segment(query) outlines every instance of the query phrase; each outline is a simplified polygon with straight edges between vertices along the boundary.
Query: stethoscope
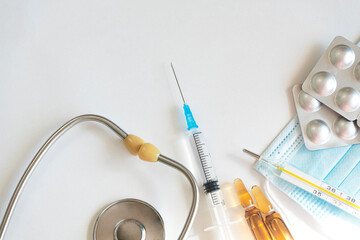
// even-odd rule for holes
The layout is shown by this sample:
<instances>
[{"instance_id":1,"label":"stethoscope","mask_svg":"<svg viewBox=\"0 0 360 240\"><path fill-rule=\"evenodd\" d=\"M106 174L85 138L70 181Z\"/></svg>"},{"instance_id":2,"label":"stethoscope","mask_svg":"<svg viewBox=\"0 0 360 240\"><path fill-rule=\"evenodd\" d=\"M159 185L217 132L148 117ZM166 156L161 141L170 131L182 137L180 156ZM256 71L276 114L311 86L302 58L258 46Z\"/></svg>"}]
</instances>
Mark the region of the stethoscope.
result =
<instances>
[{"instance_id":1,"label":"stethoscope","mask_svg":"<svg viewBox=\"0 0 360 240\"><path fill-rule=\"evenodd\" d=\"M153 145L149 143L145 143L142 139L134 135L129 135L114 123L106 118L96 115L87 114L76 117L67 122L54 133L51 136L43 145L32 160L20 180L11 198L0 226L0 240L4 240L5 232L14 209L25 184L29 179L38 164L49 148L68 130L79 123L87 121L93 121L101 123L113 130L124 142L126 147L132 155L138 155L140 159L151 162L160 162L174 168L184 174L191 186L193 197L192 202L188 216L178 239L184 239L188 232L194 220L197 211L199 199L199 190L194 177L188 169L179 163L161 154L159 150ZM165 238L163 221L159 213L150 205L140 200L134 199L124 199L111 204L104 209L99 215L94 226L93 235L93 240L108 240L113 239L118 240L127 239L142 240L163 239Z\"/></svg>"}]
</instances>

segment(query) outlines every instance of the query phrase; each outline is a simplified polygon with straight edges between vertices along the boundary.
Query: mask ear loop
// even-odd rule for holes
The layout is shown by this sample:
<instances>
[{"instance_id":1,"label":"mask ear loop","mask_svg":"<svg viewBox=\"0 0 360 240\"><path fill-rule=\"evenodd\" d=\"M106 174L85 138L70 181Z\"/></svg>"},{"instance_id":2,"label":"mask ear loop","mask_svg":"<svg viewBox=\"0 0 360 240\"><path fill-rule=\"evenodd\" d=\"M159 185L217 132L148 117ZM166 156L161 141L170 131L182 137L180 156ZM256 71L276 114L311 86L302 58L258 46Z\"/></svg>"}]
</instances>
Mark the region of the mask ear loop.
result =
<instances>
[{"instance_id":1,"label":"mask ear loop","mask_svg":"<svg viewBox=\"0 0 360 240\"><path fill-rule=\"evenodd\" d=\"M275 208L277 212L281 215L283 219L290 228L292 228L291 222L288 219L285 213L285 212L278 203L282 201L275 197L276 194L274 193L270 193L273 191L271 190L270 189L270 181L266 178L265 180L264 189L269 200Z\"/></svg>"}]
</instances>

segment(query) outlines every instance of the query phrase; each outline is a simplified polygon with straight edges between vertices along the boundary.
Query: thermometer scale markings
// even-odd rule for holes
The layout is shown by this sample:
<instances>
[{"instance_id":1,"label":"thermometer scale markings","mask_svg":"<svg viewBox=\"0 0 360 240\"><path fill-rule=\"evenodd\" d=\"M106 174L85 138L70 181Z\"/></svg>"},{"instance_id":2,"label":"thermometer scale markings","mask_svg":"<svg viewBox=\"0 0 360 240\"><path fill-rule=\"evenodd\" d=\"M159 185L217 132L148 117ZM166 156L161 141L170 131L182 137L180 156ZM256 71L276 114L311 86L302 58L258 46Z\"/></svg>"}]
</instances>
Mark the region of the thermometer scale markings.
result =
<instances>
[{"instance_id":1,"label":"thermometer scale markings","mask_svg":"<svg viewBox=\"0 0 360 240\"><path fill-rule=\"evenodd\" d=\"M261 156L246 149L243 149L244 152L254 157L260 161L261 160L273 167L276 167L280 172L278 175L279 177L312 194L326 201L355 216L360 218L360 207L357 203L360 201L354 198L331 186L313 177L308 175L292 166L288 165L282 167L274 163L268 161L262 158Z\"/></svg>"},{"instance_id":2,"label":"thermometer scale markings","mask_svg":"<svg viewBox=\"0 0 360 240\"><path fill-rule=\"evenodd\" d=\"M343 210L360 218L360 207L355 203L357 202L355 198L353 198L337 189L330 186L318 180L312 178L294 168L290 166L287 166L284 168L277 166L278 169L282 171L280 177L290 182L311 193L332 204L337 206Z\"/></svg>"}]
</instances>

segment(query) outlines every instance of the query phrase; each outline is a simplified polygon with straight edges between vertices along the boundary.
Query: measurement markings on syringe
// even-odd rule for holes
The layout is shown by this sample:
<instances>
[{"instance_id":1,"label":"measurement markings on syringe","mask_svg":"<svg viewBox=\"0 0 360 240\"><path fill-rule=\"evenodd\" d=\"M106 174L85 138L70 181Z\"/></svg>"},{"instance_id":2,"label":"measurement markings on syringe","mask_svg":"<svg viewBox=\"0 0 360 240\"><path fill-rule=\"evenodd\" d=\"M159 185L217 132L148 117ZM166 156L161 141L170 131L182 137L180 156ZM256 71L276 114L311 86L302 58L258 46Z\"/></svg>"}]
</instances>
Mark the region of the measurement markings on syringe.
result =
<instances>
[{"instance_id":1,"label":"measurement markings on syringe","mask_svg":"<svg viewBox=\"0 0 360 240\"><path fill-rule=\"evenodd\" d=\"M211 157L202 138L202 132L196 132L198 133L193 133L193 136L197 150L202 167L204 171L205 177L207 181L211 179L216 178L212 172L213 169L210 163L209 162Z\"/></svg>"},{"instance_id":2,"label":"measurement markings on syringe","mask_svg":"<svg viewBox=\"0 0 360 240\"><path fill-rule=\"evenodd\" d=\"M218 205L223 203L220 197L219 197L217 192L212 192L211 194L210 192L211 198L212 200L214 205Z\"/></svg>"}]
</instances>

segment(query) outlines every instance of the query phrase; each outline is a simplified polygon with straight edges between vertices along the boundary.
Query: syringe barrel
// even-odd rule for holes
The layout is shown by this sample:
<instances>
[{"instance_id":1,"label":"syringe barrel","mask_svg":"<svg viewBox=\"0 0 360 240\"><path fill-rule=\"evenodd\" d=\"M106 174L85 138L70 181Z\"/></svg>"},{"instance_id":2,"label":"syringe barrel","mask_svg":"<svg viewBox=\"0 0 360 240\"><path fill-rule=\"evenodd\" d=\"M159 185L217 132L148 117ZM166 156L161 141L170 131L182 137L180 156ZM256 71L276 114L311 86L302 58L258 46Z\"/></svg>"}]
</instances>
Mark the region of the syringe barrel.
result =
<instances>
[{"instance_id":1,"label":"syringe barrel","mask_svg":"<svg viewBox=\"0 0 360 240\"><path fill-rule=\"evenodd\" d=\"M213 168L212 162L211 160L211 156L206 145L205 139L202 131L198 128L194 128L189 131L189 132L191 136L191 140L192 146L197 156L201 166L203 174L202 175L202 182L204 185L211 182L217 182L217 177Z\"/></svg>"},{"instance_id":2,"label":"syringe barrel","mask_svg":"<svg viewBox=\"0 0 360 240\"><path fill-rule=\"evenodd\" d=\"M221 203L217 204L213 204L213 198L212 198L209 193L207 197L208 199L208 205L210 212L211 210L212 225L211 229L213 229L213 230L217 236L217 239L227 240L231 240L234 239L231 232L230 221L225 205L223 201ZM221 191L219 190L212 193L220 194L221 196ZM222 199L222 195L220 198Z\"/></svg>"}]
</instances>

